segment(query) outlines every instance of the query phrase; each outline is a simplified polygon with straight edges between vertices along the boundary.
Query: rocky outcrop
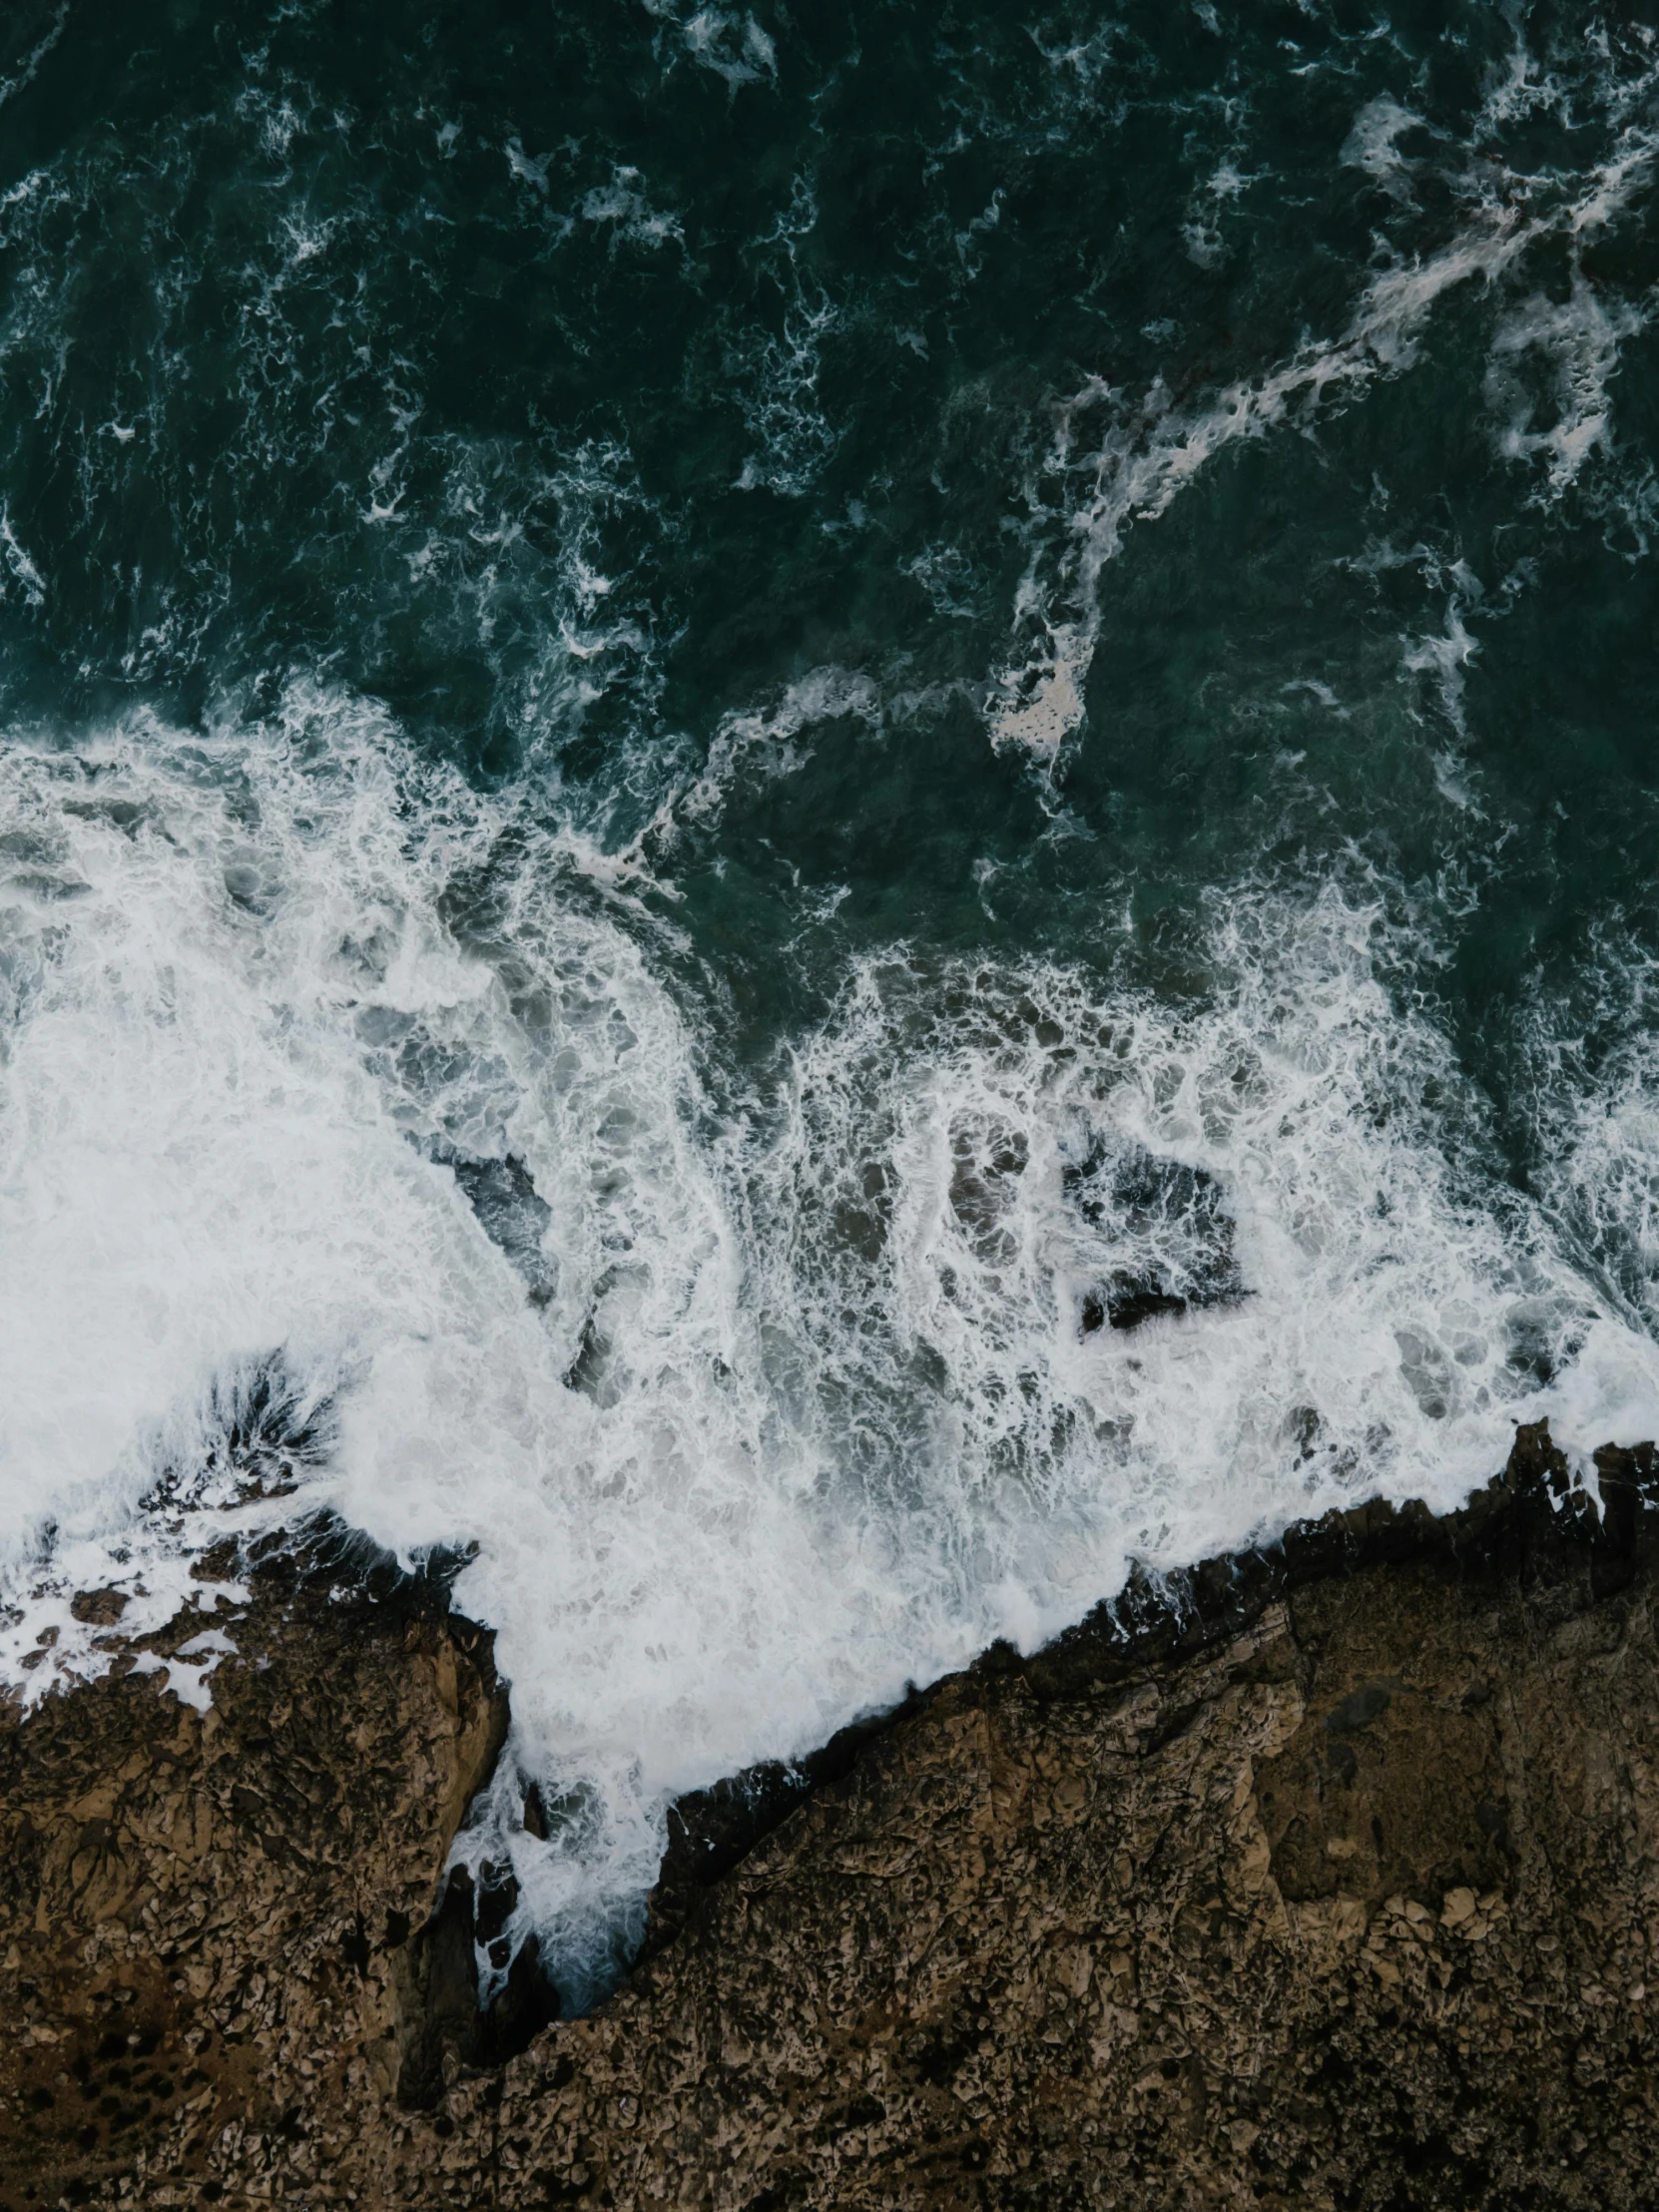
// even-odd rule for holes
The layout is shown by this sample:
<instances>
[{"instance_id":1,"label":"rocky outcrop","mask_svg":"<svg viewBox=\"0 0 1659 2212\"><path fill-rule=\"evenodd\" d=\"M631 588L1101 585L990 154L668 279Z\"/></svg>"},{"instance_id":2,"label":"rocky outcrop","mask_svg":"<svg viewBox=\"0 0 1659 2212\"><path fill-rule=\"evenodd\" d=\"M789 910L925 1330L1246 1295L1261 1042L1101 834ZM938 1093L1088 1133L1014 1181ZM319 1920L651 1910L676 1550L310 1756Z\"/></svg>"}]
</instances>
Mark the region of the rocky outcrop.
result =
<instances>
[{"instance_id":1,"label":"rocky outcrop","mask_svg":"<svg viewBox=\"0 0 1659 2212\"><path fill-rule=\"evenodd\" d=\"M1598 1515L1540 1431L1522 1431L1507 1474L1456 1516L1369 1506L1158 1590L1144 1584L1030 1661L1000 1650L830 1750L806 1778L771 1771L685 1807L644 1962L590 2018L553 2023L505 2062L432 1998L439 1919L422 1929L450 1820L496 1729L483 1639L420 1598L403 1628L372 1607L316 1614L341 1690L226 1661L210 1730L140 1683L75 1694L30 1716L0 1751L7 1859L6 2201L14 2207L116 2194L123 2113L125 2202L785 2208L1307 2206L1650 2206L1659 2169L1659 1683L1652 1453L1603 1453ZM307 1694L339 1718L279 1739L274 1714ZM95 1742L120 1789L110 1812L90 1804ZM329 1766L350 1745L363 1787ZM37 1728L62 1769L28 1754Z\"/></svg>"},{"instance_id":2,"label":"rocky outcrop","mask_svg":"<svg viewBox=\"0 0 1659 2212\"><path fill-rule=\"evenodd\" d=\"M472 1795L491 1770L506 1729L506 1701L494 1674L489 1636L450 1612L442 1576L411 1576L326 1526L266 1546L250 1560L210 1555L199 1564L205 1599L160 1635L125 1644L111 1593L83 1593L78 1617L110 1620L115 1666L108 1678L0 1717L0 2203L213 2202L238 2195L242 2183L350 2137L381 2137L403 2073L428 2065L434 1976L423 1940L438 1872ZM153 1660L198 1641L211 1620L237 1648L218 1664L206 1714L173 1695ZM247 1578L233 1599L219 1579L237 1570Z\"/></svg>"}]
</instances>

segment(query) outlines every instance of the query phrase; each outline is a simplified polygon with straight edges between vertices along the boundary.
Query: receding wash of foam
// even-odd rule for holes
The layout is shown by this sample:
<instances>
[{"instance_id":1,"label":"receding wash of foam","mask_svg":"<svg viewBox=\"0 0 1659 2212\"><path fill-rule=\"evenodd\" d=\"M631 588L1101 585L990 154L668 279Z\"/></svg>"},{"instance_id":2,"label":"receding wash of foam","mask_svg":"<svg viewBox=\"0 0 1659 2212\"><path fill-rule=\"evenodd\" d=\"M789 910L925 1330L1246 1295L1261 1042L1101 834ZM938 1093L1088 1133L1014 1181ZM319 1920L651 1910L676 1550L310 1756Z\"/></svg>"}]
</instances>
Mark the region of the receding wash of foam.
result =
<instances>
[{"instance_id":1,"label":"receding wash of foam","mask_svg":"<svg viewBox=\"0 0 1659 2212\"><path fill-rule=\"evenodd\" d=\"M514 1736L456 1849L516 1883L508 1946L533 1933L567 2006L603 1995L638 1944L672 1798L764 1759L790 1759L1003 1636L1030 1650L1123 1586L1372 1493L1455 1503L1539 1416L1573 1452L1659 1432L1659 935L1648 702L1659 693L1653 236L1659 45L1650 24L1460 7L1411 32L1308 0L1290 27L1259 7L862 18L653 5L470 10L466 26L284 0L138 36L23 0L0 41L0 1685L26 1700L109 1664L102 1636L171 1620L208 1545L326 1508L403 1556L464 1555L456 1602L496 1628ZM236 1635L207 1627L158 1672L201 1707Z\"/></svg>"}]
</instances>

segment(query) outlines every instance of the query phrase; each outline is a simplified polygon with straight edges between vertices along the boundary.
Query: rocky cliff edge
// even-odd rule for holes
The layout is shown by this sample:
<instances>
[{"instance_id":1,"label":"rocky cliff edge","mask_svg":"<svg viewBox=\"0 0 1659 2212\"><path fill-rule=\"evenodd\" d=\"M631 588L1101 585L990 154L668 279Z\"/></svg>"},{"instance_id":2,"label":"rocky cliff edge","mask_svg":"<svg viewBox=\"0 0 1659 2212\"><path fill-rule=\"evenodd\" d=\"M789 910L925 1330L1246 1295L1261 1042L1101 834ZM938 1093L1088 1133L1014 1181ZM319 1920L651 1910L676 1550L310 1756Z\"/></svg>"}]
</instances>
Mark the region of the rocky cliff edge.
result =
<instances>
[{"instance_id":1,"label":"rocky cliff edge","mask_svg":"<svg viewBox=\"0 0 1659 2212\"><path fill-rule=\"evenodd\" d=\"M1576 2206L1611 2212L1659 2204L1659 1475L1651 1448L1598 1454L1594 1502L1541 1429L1521 1429L1506 1473L1455 1515L1371 1504L1160 1586L1145 1580L1034 1658L998 1649L793 1771L761 1770L679 1807L642 1962L598 2012L545 2024L522 1977L506 2013L476 2014L471 1891L442 1877L449 1842L506 1734L488 1635L449 1610L441 1576L406 1576L333 1530L313 1528L204 1569L204 1605L149 1642L161 1658L218 1619L229 1643L206 1715L172 1695L111 1620L112 1676L0 1716L0 2204L591 2207L797 2212L923 2208Z\"/></svg>"}]
</instances>

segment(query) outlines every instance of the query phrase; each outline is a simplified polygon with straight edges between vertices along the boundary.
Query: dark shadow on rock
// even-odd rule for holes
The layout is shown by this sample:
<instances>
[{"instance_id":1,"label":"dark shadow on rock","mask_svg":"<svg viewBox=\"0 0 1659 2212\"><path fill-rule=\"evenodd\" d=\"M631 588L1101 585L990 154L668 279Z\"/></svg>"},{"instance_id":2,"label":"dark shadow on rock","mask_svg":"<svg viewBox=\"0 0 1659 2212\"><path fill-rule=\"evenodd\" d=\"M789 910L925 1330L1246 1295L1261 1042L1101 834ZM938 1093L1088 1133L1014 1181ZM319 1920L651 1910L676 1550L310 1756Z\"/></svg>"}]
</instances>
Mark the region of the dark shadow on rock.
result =
<instances>
[{"instance_id":1,"label":"dark shadow on rock","mask_svg":"<svg viewBox=\"0 0 1659 2212\"><path fill-rule=\"evenodd\" d=\"M506 1977L485 2006L480 2003L477 1950L505 1940L501 1932L516 1900L516 1887L491 1868L476 1886L466 1867L452 1867L437 1909L410 1941L400 1960L397 1977L399 2065L395 2098L404 2111L432 2111L441 2103L447 2086L446 2057L457 2067L483 2072L501 2067L562 2013L558 1992L542 1967L537 1936L529 1935L509 1958Z\"/></svg>"}]
</instances>

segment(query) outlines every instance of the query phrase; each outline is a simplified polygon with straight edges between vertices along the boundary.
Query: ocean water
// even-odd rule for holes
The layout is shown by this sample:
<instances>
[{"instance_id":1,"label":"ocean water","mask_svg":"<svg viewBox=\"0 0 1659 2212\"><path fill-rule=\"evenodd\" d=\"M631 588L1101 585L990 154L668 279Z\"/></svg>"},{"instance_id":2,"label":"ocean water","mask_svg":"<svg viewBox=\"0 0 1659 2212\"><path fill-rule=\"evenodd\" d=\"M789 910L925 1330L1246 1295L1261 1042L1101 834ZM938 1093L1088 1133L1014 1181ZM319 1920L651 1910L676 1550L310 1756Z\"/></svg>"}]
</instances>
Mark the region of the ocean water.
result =
<instances>
[{"instance_id":1,"label":"ocean water","mask_svg":"<svg viewBox=\"0 0 1659 2212\"><path fill-rule=\"evenodd\" d=\"M113 1582L137 1624L169 1618L206 1543L326 1506L406 1557L466 1552L457 1602L494 1626L516 1716L509 1758L460 1849L503 1860L568 2003L603 1992L637 1941L670 1798L765 1757L789 1758L1003 1636L1031 1648L1122 1585L1375 1492L1451 1503L1502 1465L1514 1422L1546 1415L1574 1452L1659 1432L1659 12L1487 4L738 5L628 0L313 1L15 0L0 18L0 1680L26 1697L106 1664L70 1596ZM202 1704L228 1639L208 1632L168 1676Z\"/></svg>"}]
</instances>

